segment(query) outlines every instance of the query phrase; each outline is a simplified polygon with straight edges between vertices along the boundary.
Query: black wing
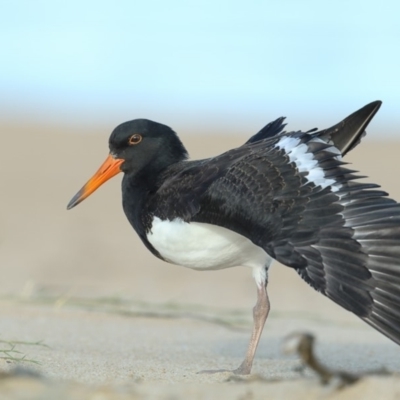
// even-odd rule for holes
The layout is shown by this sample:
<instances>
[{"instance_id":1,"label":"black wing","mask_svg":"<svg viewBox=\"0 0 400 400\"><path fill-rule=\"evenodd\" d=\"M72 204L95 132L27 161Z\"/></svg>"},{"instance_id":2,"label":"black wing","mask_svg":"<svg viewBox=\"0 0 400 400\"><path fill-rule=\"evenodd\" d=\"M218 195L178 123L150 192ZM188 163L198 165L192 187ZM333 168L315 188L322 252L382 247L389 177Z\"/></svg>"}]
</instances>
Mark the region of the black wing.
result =
<instances>
[{"instance_id":1,"label":"black wing","mask_svg":"<svg viewBox=\"0 0 400 400\"><path fill-rule=\"evenodd\" d=\"M190 163L181 172L166 180L155 197L152 211L162 218L172 215L186 220L216 224L235 231L247 237L262 248L272 257L284 264L293 268L313 287L337 303L355 314L399 344L400 340L400 206L376 185L357 182L357 176L343 166L334 147L311 135L299 132L290 135L298 141L298 146L307 146L307 150L324 174L324 179L334 182L324 188L308 180L309 171L300 171L296 163L291 161L286 151L277 147L277 143L283 136L277 135L269 139L248 144L213 159Z\"/></svg>"}]
</instances>

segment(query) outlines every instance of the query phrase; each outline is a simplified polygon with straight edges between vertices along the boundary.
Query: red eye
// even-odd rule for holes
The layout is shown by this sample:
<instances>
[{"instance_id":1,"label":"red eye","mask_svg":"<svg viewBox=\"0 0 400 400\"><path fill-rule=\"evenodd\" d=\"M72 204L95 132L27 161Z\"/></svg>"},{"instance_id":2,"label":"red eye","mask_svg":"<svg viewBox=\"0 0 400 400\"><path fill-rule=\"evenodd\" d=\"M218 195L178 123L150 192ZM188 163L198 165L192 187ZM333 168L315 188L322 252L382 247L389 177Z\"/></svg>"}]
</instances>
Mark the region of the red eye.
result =
<instances>
[{"instance_id":1,"label":"red eye","mask_svg":"<svg viewBox=\"0 0 400 400\"><path fill-rule=\"evenodd\" d=\"M129 138L128 143L130 145L135 145L141 142L142 140L142 136L139 134L134 134Z\"/></svg>"}]
</instances>

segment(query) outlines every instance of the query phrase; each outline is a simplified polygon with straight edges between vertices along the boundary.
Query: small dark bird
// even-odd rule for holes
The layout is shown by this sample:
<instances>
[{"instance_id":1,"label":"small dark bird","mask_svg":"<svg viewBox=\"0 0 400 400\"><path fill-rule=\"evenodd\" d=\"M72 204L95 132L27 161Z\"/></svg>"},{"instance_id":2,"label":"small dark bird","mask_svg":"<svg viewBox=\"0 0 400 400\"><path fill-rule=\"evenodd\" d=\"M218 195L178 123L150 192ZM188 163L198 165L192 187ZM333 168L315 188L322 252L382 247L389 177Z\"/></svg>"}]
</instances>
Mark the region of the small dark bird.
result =
<instances>
[{"instance_id":1,"label":"small dark bird","mask_svg":"<svg viewBox=\"0 0 400 400\"><path fill-rule=\"evenodd\" d=\"M253 310L254 326L245 359L234 372L240 374L250 374L255 353L270 307L267 293L268 269L274 259L292 268L315 289L358 316L400 345L400 206L375 184L361 182L355 172L344 167L343 156L357 145L365 134L365 129L382 104L376 100L357 111L338 124L326 130L284 132L283 117L268 125L241 146L213 158L188 161L188 153L175 132L167 126L145 119L138 119L120 124L112 133L109 140L110 154L102 166L69 203L68 209L77 205L110 178L122 171L124 175L122 181L123 209L129 221L147 248L157 257L165 261L198 270L213 270L238 266L252 267L257 287L257 301Z\"/></svg>"}]
</instances>

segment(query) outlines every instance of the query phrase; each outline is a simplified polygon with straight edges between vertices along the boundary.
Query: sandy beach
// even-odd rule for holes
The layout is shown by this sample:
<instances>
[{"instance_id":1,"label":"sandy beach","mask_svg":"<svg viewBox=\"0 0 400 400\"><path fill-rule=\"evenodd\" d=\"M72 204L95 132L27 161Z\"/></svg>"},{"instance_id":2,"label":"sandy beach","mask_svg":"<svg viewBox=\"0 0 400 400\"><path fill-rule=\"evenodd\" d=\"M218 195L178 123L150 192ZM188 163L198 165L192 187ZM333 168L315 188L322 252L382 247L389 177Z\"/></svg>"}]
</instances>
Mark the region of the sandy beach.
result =
<instances>
[{"instance_id":1,"label":"sandy beach","mask_svg":"<svg viewBox=\"0 0 400 400\"><path fill-rule=\"evenodd\" d=\"M273 398L317 398L321 396L337 396L320 387L310 370L303 375L295 369L300 364L296 357L285 356L281 351L282 337L294 331L307 331L317 335L317 355L329 366L358 373L384 368L396 374L400 372L400 347L308 286L294 271L275 263L270 274L269 291L272 307L255 360L252 376L240 382L232 380L230 373L198 374L201 369L236 368L243 358L251 330L252 308L255 302L255 286L249 269L241 268L211 272L198 272L161 262L147 251L126 220L121 207L120 177L115 178L75 209L66 212L67 202L95 171L106 156L109 131L114 127L100 127L79 135L57 125L0 123L3 153L1 173L2 191L2 206L0 210L0 274L0 351L15 341L16 358L23 356L32 361L19 362L0 359L0 369L4 374L21 364L39 373L53 384L23 376L0 378L0 399L27 398L13 392L14 383L20 388L35 381L39 390L58 390L74 399L73 389L89 398L92 388L105 387L102 398L213 398L220 396L242 399ZM370 181L378 183L395 199L400 200L400 187L398 183L400 142L380 142L378 133L371 129L362 144L346 157ZM247 141L247 136L220 134L204 136L178 132L193 158L212 156ZM396 375L367 378L342 392L340 398L370 398L385 389L387 399L400 395L400 386ZM55 382L75 382L76 386L52 386ZM120 387L126 388L126 393L113 397Z\"/></svg>"}]
</instances>

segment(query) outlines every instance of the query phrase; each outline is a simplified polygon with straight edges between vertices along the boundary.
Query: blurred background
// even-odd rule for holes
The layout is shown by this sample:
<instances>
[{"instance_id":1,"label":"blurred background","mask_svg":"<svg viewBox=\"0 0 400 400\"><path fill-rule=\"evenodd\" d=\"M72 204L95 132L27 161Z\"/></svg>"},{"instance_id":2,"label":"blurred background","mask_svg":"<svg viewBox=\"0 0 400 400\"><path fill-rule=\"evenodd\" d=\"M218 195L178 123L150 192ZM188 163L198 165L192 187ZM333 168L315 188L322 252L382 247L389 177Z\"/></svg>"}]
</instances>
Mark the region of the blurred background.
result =
<instances>
[{"instance_id":1,"label":"blurred background","mask_svg":"<svg viewBox=\"0 0 400 400\"><path fill-rule=\"evenodd\" d=\"M363 144L349 155L347 159L400 200L397 180L400 127L400 51L399 1L347 1L323 2L314 0L250 1L83 1L1 1L0 48L0 127L2 147L0 237L0 292L30 296L36 293L66 293L71 296L110 295L127 296L149 302L190 302L213 306L250 308L255 300L255 289L250 271L239 268L229 271L201 273L162 263L147 252L127 222L121 208L120 177L115 178L74 210L66 212L66 204L98 167L107 154L107 139L113 128L123 121L141 117L163 122L176 130L194 158L212 156L240 144L270 121L282 115L287 116L288 129L324 128L338 122L352 112L373 100L382 99L383 106L371 124ZM271 285L273 307L292 309L322 306L337 311L337 307L315 293L292 272L278 265L272 272Z\"/></svg>"},{"instance_id":2,"label":"blurred background","mask_svg":"<svg viewBox=\"0 0 400 400\"><path fill-rule=\"evenodd\" d=\"M34 1L1 1L1 112L5 118L72 124L76 133L85 126L114 126L119 122L141 116L162 121L185 133L196 127L211 133L216 128L248 134L276 116L287 115L295 127L329 123L369 101L382 99L385 105L380 114L379 125L388 127L386 134L395 133L394 124L400 122L398 107L400 96L398 88L400 65L399 45L400 25L398 21L400 6L396 0L320 2L316 0L250 1L121 1L60 1L40 0Z\"/></svg>"}]
</instances>

